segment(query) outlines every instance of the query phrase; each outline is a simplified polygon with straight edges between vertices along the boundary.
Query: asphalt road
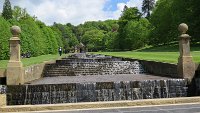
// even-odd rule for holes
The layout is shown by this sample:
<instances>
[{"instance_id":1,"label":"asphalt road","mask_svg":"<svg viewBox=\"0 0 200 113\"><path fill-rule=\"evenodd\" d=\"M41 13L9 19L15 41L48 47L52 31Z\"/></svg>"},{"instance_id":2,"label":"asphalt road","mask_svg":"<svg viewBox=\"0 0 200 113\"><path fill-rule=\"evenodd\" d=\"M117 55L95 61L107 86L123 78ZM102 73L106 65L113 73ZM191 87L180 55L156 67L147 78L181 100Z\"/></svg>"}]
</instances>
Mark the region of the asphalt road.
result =
<instances>
[{"instance_id":1,"label":"asphalt road","mask_svg":"<svg viewBox=\"0 0 200 113\"><path fill-rule=\"evenodd\" d=\"M176 105L172 105L158 106L154 106L140 107L136 107L122 108L118 108L102 109L94 109L82 110L66 111L53 111L43 112L45 111L41 112L34 112L37 113L200 113L200 103L198 104L192 104Z\"/></svg>"}]
</instances>

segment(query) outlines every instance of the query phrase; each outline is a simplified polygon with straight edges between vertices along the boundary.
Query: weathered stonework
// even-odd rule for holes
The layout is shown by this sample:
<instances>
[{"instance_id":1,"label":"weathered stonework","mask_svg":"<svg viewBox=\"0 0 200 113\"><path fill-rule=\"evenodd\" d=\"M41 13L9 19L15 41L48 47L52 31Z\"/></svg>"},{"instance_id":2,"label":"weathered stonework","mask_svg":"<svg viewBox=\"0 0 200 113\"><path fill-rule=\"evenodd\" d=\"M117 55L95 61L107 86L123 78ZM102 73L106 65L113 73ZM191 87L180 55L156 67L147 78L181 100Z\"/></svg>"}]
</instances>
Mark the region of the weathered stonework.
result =
<instances>
[{"instance_id":1,"label":"weathered stonework","mask_svg":"<svg viewBox=\"0 0 200 113\"><path fill-rule=\"evenodd\" d=\"M6 94L0 94L0 107L6 106L7 105L6 102Z\"/></svg>"},{"instance_id":2,"label":"weathered stonework","mask_svg":"<svg viewBox=\"0 0 200 113\"><path fill-rule=\"evenodd\" d=\"M34 80L39 79L42 77L43 70L45 65L45 63L40 63L42 64L31 65L33 66L24 67L24 82L26 83Z\"/></svg>"},{"instance_id":3,"label":"weathered stonework","mask_svg":"<svg viewBox=\"0 0 200 113\"><path fill-rule=\"evenodd\" d=\"M11 37L9 41L10 43L10 59L7 66L7 85L16 85L23 84L24 82L23 66L20 58L20 41L19 37L18 37L21 31L21 30L18 26L15 26L11 27L11 32L13 36L14 37Z\"/></svg>"},{"instance_id":4,"label":"weathered stonework","mask_svg":"<svg viewBox=\"0 0 200 113\"><path fill-rule=\"evenodd\" d=\"M180 24L178 29L181 33L181 35L179 37L179 47L180 55L178 59L178 68L177 66L178 72L178 76L181 78L186 78L190 81L191 81L195 74L195 63L193 62L192 57L190 54L190 38L192 37L187 34L186 33L188 29L188 26L187 25L183 23L184 24Z\"/></svg>"}]
</instances>

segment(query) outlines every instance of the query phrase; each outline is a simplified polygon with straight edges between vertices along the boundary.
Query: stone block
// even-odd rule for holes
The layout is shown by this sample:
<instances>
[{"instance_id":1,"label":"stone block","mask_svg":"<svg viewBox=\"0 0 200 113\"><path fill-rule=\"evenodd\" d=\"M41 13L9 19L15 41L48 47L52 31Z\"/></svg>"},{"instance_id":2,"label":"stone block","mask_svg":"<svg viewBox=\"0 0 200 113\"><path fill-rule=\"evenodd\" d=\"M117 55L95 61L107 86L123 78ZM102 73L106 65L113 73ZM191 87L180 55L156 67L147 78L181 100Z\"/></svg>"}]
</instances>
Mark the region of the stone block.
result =
<instances>
[{"instance_id":1,"label":"stone block","mask_svg":"<svg viewBox=\"0 0 200 113\"><path fill-rule=\"evenodd\" d=\"M178 58L180 59L179 60L177 69L178 73L178 77L183 78L187 78L190 82L192 80L195 74L195 64L192 60L192 56L183 56Z\"/></svg>"},{"instance_id":2,"label":"stone block","mask_svg":"<svg viewBox=\"0 0 200 113\"><path fill-rule=\"evenodd\" d=\"M6 100L6 94L0 94L0 107L3 107L7 105Z\"/></svg>"},{"instance_id":3,"label":"stone block","mask_svg":"<svg viewBox=\"0 0 200 113\"><path fill-rule=\"evenodd\" d=\"M7 72L7 85L17 85L24 84L24 74L23 67L21 62L10 62L8 63Z\"/></svg>"}]
</instances>

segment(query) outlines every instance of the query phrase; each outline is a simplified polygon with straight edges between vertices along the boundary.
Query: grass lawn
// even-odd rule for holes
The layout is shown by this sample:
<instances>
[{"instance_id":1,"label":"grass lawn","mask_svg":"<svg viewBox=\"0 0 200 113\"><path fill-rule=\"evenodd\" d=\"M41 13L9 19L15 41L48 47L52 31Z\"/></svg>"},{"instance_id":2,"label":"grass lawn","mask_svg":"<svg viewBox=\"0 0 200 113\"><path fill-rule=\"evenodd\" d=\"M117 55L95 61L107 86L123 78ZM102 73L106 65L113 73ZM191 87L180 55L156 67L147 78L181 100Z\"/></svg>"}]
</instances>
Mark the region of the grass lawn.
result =
<instances>
[{"instance_id":1,"label":"grass lawn","mask_svg":"<svg viewBox=\"0 0 200 113\"><path fill-rule=\"evenodd\" d=\"M44 61L48 61L55 60L68 55L69 54L64 54L60 57L58 54L54 55L48 54L50 55L44 55L36 57L26 58L22 59L23 65L24 67L29 66L34 64L38 64L44 62ZM8 60L0 60L0 68L4 68L4 70L7 66Z\"/></svg>"},{"instance_id":2,"label":"grass lawn","mask_svg":"<svg viewBox=\"0 0 200 113\"><path fill-rule=\"evenodd\" d=\"M114 56L130 58L145 60L153 61L157 61L171 63L177 63L178 61L179 54L178 45L169 45L171 46L167 46L153 47L145 48L133 51L119 52L95 52L95 54L101 54ZM195 45L194 44L191 48L191 53L195 62L200 63L200 44L199 46Z\"/></svg>"},{"instance_id":3,"label":"grass lawn","mask_svg":"<svg viewBox=\"0 0 200 113\"><path fill-rule=\"evenodd\" d=\"M115 56L122 57L131 58L145 60L153 61L157 61L171 63L176 63L178 62L178 58L179 54L178 52L138 52L132 51L129 51L125 52L95 52L95 54L101 54ZM193 59L194 61L199 63L200 61L200 51L194 51L196 52L192 52Z\"/></svg>"}]
</instances>

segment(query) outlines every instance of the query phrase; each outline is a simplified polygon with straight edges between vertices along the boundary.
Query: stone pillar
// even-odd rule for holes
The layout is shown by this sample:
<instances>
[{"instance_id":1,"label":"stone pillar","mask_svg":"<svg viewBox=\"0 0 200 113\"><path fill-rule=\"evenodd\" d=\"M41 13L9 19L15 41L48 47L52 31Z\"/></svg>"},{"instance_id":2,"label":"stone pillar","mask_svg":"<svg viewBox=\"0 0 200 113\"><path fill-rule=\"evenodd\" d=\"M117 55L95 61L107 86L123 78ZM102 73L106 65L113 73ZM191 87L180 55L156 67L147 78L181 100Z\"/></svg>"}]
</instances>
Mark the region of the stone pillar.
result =
<instances>
[{"instance_id":1,"label":"stone pillar","mask_svg":"<svg viewBox=\"0 0 200 113\"><path fill-rule=\"evenodd\" d=\"M13 36L14 37L11 37L9 41L10 43L10 59L7 66L7 85L17 85L24 84L24 80L23 67L21 60L20 51L20 41L19 37L18 37L21 32L21 29L17 26L12 26L11 28L11 32Z\"/></svg>"},{"instance_id":2,"label":"stone pillar","mask_svg":"<svg viewBox=\"0 0 200 113\"><path fill-rule=\"evenodd\" d=\"M7 105L6 102L6 94L0 94L0 107L3 107Z\"/></svg>"},{"instance_id":3,"label":"stone pillar","mask_svg":"<svg viewBox=\"0 0 200 113\"><path fill-rule=\"evenodd\" d=\"M180 55L178 59L178 76L181 78L187 78L190 82L194 76L195 72L195 64L192 59L192 56L190 54L190 38L192 37L187 34L186 33L188 29L188 26L185 24L183 23L179 25L179 28L178 28L181 33L181 35L179 37L179 47Z\"/></svg>"}]
</instances>

